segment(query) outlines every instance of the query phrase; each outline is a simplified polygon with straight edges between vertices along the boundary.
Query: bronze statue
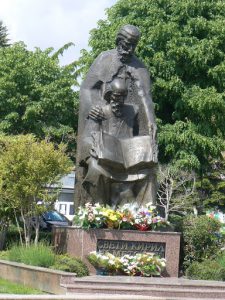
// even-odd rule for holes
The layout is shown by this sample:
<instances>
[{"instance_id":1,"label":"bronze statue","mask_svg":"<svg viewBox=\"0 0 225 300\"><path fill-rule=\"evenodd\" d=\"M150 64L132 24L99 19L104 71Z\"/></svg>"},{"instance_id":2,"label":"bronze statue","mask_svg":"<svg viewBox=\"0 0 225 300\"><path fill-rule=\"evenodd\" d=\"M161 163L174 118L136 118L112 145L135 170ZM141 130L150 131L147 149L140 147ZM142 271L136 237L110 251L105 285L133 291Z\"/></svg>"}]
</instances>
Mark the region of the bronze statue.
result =
<instances>
[{"instance_id":1,"label":"bronze statue","mask_svg":"<svg viewBox=\"0 0 225 300\"><path fill-rule=\"evenodd\" d=\"M140 33L136 27L131 25L125 25L119 30L116 40L117 48L101 53L94 62L81 86L78 134L77 166L76 175L77 182L75 190L76 196L76 206L83 205L86 201L99 202L115 206L127 202L137 202L141 205L148 202L155 203L156 183L155 167L157 160L156 127L153 104L150 94L150 80L148 71L133 53L140 38Z\"/></svg>"}]
</instances>

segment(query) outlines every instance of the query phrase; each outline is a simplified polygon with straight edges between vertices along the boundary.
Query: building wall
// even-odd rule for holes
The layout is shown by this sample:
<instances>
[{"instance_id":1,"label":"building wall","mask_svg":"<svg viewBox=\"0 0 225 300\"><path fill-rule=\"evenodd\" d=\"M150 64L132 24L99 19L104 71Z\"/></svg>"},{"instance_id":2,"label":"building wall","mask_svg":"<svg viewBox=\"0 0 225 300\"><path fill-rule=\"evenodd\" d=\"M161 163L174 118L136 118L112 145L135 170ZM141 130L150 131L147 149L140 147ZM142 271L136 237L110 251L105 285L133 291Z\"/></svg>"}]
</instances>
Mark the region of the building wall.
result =
<instances>
[{"instance_id":1,"label":"building wall","mask_svg":"<svg viewBox=\"0 0 225 300\"><path fill-rule=\"evenodd\" d=\"M72 221L74 216L74 188L75 176L75 172L71 172L71 173L63 177L60 181L60 182L62 185L62 189L59 194L58 198L55 203L55 209L64 215L70 220Z\"/></svg>"}]
</instances>

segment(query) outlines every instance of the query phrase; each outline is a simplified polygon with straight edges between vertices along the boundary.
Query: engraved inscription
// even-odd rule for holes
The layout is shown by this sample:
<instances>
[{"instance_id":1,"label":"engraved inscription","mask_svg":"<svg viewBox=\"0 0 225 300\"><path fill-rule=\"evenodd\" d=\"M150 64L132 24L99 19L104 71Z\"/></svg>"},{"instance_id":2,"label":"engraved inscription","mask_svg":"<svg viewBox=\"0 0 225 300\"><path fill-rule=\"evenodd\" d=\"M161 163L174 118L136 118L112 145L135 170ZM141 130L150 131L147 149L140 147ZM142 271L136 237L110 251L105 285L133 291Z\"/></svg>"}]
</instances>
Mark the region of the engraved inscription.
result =
<instances>
[{"instance_id":1,"label":"engraved inscription","mask_svg":"<svg viewBox=\"0 0 225 300\"><path fill-rule=\"evenodd\" d=\"M138 253L149 252L154 253L158 255L162 258L165 258L165 253L166 245L165 243L155 242L136 241L108 240L98 239L97 242L97 251L102 253L109 252L116 256L122 256L126 254L133 255L137 254Z\"/></svg>"}]
</instances>

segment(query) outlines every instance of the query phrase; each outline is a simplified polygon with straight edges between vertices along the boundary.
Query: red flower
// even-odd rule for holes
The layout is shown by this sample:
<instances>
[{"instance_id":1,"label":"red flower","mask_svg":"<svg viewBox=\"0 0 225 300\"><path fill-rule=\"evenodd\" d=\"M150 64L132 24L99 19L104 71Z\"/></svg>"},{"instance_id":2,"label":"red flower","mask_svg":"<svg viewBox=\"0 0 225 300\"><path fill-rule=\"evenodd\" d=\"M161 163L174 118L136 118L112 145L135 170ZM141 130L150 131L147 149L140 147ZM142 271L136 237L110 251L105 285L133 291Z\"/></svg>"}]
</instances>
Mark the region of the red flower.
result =
<instances>
[{"instance_id":1,"label":"red flower","mask_svg":"<svg viewBox=\"0 0 225 300\"><path fill-rule=\"evenodd\" d=\"M150 225L148 224L134 224L134 225L138 230L142 231L146 231L150 229Z\"/></svg>"}]
</instances>

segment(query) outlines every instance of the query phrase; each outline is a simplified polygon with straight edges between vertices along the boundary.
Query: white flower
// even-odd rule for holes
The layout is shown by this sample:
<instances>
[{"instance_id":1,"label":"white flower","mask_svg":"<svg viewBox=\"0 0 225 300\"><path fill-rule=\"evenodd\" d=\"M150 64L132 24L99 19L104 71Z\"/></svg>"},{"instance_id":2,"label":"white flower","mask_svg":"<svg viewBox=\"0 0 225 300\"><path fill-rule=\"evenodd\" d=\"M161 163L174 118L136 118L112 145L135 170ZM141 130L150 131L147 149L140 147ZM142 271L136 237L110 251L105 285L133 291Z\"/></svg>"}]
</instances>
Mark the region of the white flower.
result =
<instances>
[{"instance_id":1,"label":"white flower","mask_svg":"<svg viewBox=\"0 0 225 300\"><path fill-rule=\"evenodd\" d=\"M100 257L104 260L109 260L109 257L105 256L107 255L103 255Z\"/></svg>"},{"instance_id":2,"label":"white flower","mask_svg":"<svg viewBox=\"0 0 225 300\"><path fill-rule=\"evenodd\" d=\"M155 210L156 208L156 206L152 205L151 206L151 202L147 203L146 202L146 206L148 209Z\"/></svg>"},{"instance_id":3,"label":"white flower","mask_svg":"<svg viewBox=\"0 0 225 300\"><path fill-rule=\"evenodd\" d=\"M121 262L124 263L128 262L128 261L123 255L120 259Z\"/></svg>"},{"instance_id":4,"label":"white flower","mask_svg":"<svg viewBox=\"0 0 225 300\"><path fill-rule=\"evenodd\" d=\"M166 266L166 260L165 259L161 259L160 263L161 261L161 266L164 267Z\"/></svg>"}]
</instances>

